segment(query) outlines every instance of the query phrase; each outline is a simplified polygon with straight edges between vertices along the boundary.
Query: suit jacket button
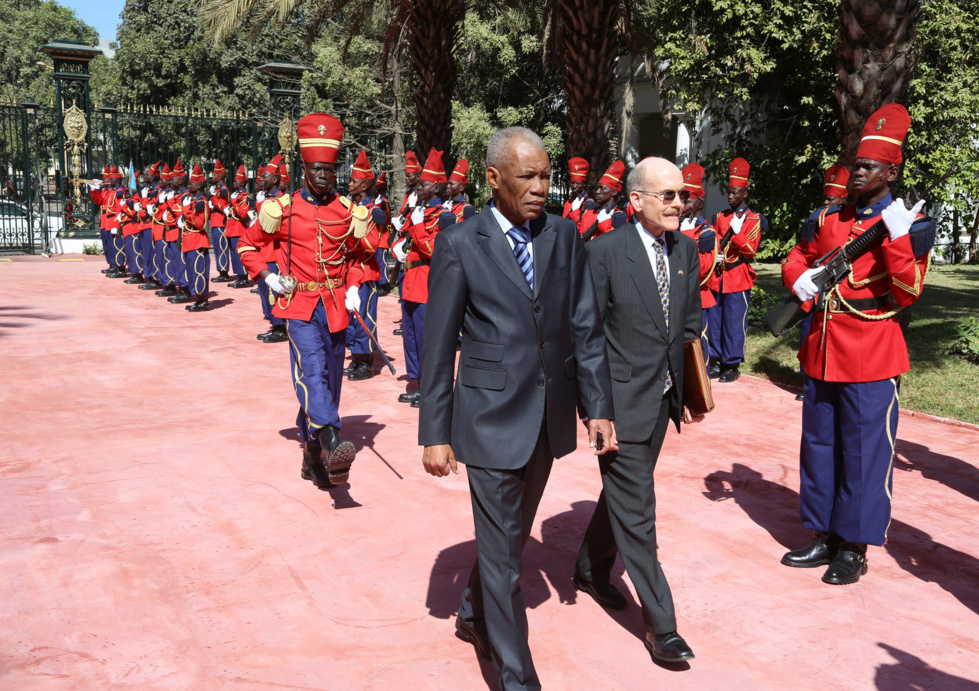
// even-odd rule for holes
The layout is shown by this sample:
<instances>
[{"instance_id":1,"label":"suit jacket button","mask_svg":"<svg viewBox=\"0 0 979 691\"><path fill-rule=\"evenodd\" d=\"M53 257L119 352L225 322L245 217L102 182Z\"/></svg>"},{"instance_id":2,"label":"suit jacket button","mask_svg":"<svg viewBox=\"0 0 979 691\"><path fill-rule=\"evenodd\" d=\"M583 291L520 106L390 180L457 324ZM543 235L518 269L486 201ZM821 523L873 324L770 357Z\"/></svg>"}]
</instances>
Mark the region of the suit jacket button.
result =
<instances>
[{"instance_id":1,"label":"suit jacket button","mask_svg":"<svg viewBox=\"0 0 979 691\"><path fill-rule=\"evenodd\" d=\"M541 312L541 308L540 305L536 305L534 308L534 312L536 313L540 313Z\"/></svg>"},{"instance_id":2,"label":"suit jacket button","mask_svg":"<svg viewBox=\"0 0 979 691\"><path fill-rule=\"evenodd\" d=\"M545 381L543 378L539 378L537 382L537 383L539 386L543 386L545 385Z\"/></svg>"},{"instance_id":3,"label":"suit jacket button","mask_svg":"<svg viewBox=\"0 0 979 691\"><path fill-rule=\"evenodd\" d=\"M542 340L539 344L540 349L544 349L546 345L547 344L543 341Z\"/></svg>"}]
</instances>

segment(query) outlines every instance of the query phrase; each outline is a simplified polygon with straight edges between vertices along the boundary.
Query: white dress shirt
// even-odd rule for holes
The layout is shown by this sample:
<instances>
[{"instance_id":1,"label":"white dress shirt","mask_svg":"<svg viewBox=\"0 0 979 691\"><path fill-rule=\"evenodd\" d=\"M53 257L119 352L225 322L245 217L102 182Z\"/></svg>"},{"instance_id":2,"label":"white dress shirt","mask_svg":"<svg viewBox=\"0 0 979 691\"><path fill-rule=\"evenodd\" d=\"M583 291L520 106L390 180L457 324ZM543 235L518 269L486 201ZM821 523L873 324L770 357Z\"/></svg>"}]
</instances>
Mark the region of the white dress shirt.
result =
<instances>
[{"instance_id":1,"label":"white dress shirt","mask_svg":"<svg viewBox=\"0 0 979 691\"><path fill-rule=\"evenodd\" d=\"M658 238L645 228L641 223L637 223L636 228L645 249L655 277L659 280L656 258L656 251L654 247L654 243L661 243L667 276L666 277L668 286L670 283L669 259L665 237L665 233L669 231L663 231Z\"/></svg>"},{"instance_id":2,"label":"white dress shirt","mask_svg":"<svg viewBox=\"0 0 979 691\"><path fill-rule=\"evenodd\" d=\"M495 202L491 202L490 205L491 212L505 236L512 250L514 249L515 243L508 233L511 228L516 227L495 207ZM526 244L528 252L532 260L534 259L534 250L532 241ZM529 221L525 221L520 226L525 230L528 236L530 235Z\"/></svg>"}]
</instances>

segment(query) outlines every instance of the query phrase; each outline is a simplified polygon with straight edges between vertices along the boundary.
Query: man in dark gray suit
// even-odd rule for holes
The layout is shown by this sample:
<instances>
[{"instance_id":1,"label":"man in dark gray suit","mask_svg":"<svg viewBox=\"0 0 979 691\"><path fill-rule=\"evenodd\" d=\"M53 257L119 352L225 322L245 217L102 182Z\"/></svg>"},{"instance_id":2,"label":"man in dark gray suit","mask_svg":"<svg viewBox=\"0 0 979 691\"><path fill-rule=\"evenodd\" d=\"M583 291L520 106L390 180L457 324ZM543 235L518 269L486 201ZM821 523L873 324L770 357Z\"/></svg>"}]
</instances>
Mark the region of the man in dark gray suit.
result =
<instances>
[{"instance_id":1,"label":"man in dark gray suit","mask_svg":"<svg viewBox=\"0 0 979 691\"><path fill-rule=\"evenodd\" d=\"M582 241L572 221L543 213L552 169L541 139L530 130L514 127L495 133L488 146L486 177L494 198L481 214L441 232L436 239L429 281L429 301L424 336L419 437L426 471L439 478L457 470L457 461L466 464L472 500L478 557L463 597L455 628L485 658L492 657L503 689L535 689L541 686L529 650L525 606L519 585L524 548L554 459L572 452L576 446L576 399L586 417L590 443L598 455L616 448L609 372L604 335ZM452 387L459 330L463 337L457 379Z\"/></svg>"},{"instance_id":2,"label":"man in dark gray suit","mask_svg":"<svg viewBox=\"0 0 979 691\"><path fill-rule=\"evenodd\" d=\"M604 606L614 609L626 608L626 598L608 582L618 552L637 591L647 632L645 645L655 659L675 663L695 657L678 632L671 592L657 557L653 471L671 418L679 429L681 417L690 418L682 407L684 342L698 339L701 332L698 249L695 242L678 231L684 186L681 170L665 159L647 158L634 168L626 182L637 223L621 227L588 243L588 258L606 334L619 448L599 458L603 488L580 550L574 579L576 586Z\"/></svg>"}]
</instances>

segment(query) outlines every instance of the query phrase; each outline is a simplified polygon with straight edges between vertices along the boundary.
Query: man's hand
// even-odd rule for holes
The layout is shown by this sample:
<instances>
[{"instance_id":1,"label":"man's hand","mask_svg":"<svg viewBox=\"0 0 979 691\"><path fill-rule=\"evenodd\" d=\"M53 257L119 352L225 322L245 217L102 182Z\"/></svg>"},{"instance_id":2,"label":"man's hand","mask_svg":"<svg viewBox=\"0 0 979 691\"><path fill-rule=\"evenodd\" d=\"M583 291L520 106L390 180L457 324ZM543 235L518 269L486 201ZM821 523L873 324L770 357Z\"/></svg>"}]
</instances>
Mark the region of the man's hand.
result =
<instances>
[{"instance_id":1,"label":"man's hand","mask_svg":"<svg viewBox=\"0 0 979 691\"><path fill-rule=\"evenodd\" d=\"M424 219L424 210L420 208L415 208L410 215L411 223L414 225L421 224Z\"/></svg>"},{"instance_id":2,"label":"man's hand","mask_svg":"<svg viewBox=\"0 0 979 691\"><path fill-rule=\"evenodd\" d=\"M895 241L904 235L908 234L912 224L920 210L924 206L925 200L921 200L910 210L906 209L902 199L896 199L880 213L887 228L891 242Z\"/></svg>"},{"instance_id":3,"label":"man's hand","mask_svg":"<svg viewBox=\"0 0 979 691\"><path fill-rule=\"evenodd\" d=\"M614 430L614 426L610 420L606 419L590 419L587 424L589 439L589 448L595 449L594 455L602 455L611 450L618 450L617 441ZM599 433L602 435L603 440L602 449L598 448L597 441Z\"/></svg>"},{"instance_id":4,"label":"man's hand","mask_svg":"<svg viewBox=\"0 0 979 691\"><path fill-rule=\"evenodd\" d=\"M719 251L716 253L715 260L715 264L720 264L724 262L725 258L725 253L723 252Z\"/></svg>"},{"instance_id":5,"label":"man's hand","mask_svg":"<svg viewBox=\"0 0 979 691\"><path fill-rule=\"evenodd\" d=\"M598 222L604 222L612 217L612 210L604 209L604 208L598 212L597 217Z\"/></svg>"},{"instance_id":6,"label":"man's hand","mask_svg":"<svg viewBox=\"0 0 979 691\"><path fill-rule=\"evenodd\" d=\"M410 194L407 201L407 207L413 207L416 205L418 197L416 192L412 191Z\"/></svg>"},{"instance_id":7,"label":"man's hand","mask_svg":"<svg viewBox=\"0 0 979 691\"><path fill-rule=\"evenodd\" d=\"M805 302L814 298L818 295L819 289L812 279L824 271L824 267L819 267L806 270L796 281L792 287L792 291L801 301Z\"/></svg>"},{"instance_id":8,"label":"man's hand","mask_svg":"<svg viewBox=\"0 0 979 691\"><path fill-rule=\"evenodd\" d=\"M682 416L681 418L683 423L688 424L698 421L702 420L705 416L701 415L694 416L688 406L683 406L682 411Z\"/></svg>"},{"instance_id":9,"label":"man's hand","mask_svg":"<svg viewBox=\"0 0 979 691\"><path fill-rule=\"evenodd\" d=\"M361 306L361 299L359 295L359 286L352 286L347 288L345 296L345 306L347 310L359 313Z\"/></svg>"},{"instance_id":10,"label":"man's hand","mask_svg":"<svg viewBox=\"0 0 979 691\"><path fill-rule=\"evenodd\" d=\"M279 276L275 273L269 273L265 278L266 283L273 292L277 294L284 294L287 292L285 288L282 284Z\"/></svg>"},{"instance_id":11,"label":"man's hand","mask_svg":"<svg viewBox=\"0 0 979 691\"><path fill-rule=\"evenodd\" d=\"M453 452L449 444L441 444L443 445L425 446L423 454L423 462L426 472L436 477L443 477L449 475L450 472L458 474L457 463Z\"/></svg>"},{"instance_id":12,"label":"man's hand","mask_svg":"<svg viewBox=\"0 0 979 691\"><path fill-rule=\"evenodd\" d=\"M582 205L584 198L579 196L572 200L571 205L571 209L576 212Z\"/></svg>"},{"instance_id":13,"label":"man's hand","mask_svg":"<svg viewBox=\"0 0 979 691\"><path fill-rule=\"evenodd\" d=\"M730 227L733 231L736 236L741 232L746 216L744 215L734 214L731 220Z\"/></svg>"},{"instance_id":14,"label":"man's hand","mask_svg":"<svg viewBox=\"0 0 979 691\"><path fill-rule=\"evenodd\" d=\"M404 250L404 245L407 239L403 239L397 243L392 247L392 251L395 256L399 262L404 262L407 256Z\"/></svg>"}]
</instances>

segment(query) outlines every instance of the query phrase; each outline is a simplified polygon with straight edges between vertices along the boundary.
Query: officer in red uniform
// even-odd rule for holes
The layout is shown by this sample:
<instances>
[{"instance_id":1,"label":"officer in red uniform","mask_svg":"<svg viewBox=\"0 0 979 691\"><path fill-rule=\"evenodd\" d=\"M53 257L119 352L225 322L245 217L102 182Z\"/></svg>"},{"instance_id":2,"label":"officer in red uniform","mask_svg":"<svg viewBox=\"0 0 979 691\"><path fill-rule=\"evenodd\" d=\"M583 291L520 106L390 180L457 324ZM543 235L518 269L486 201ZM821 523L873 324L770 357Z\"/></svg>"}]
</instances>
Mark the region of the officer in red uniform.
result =
<instances>
[{"instance_id":1,"label":"officer in red uniform","mask_svg":"<svg viewBox=\"0 0 979 691\"><path fill-rule=\"evenodd\" d=\"M377 338L377 304L378 294L377 283L381 276L376 256L380 238L376 220L370 233L360 239L362 254L359 267L363 274L359 293L360 303L359 315L370 331L370 336L355 318L351 319L346 331L345 342L351 354L351 366L343 370L350 380L355 381L368 379L374 376L373 359L374 346L370 337ZM374 178L374 174L365 151L361 150L351 171L348 186L348 199L355 206L364 207L355 216L364 219L373 213L374 208L371 194Z\"/></svg>"},{"instance_id":2,"label":"officer in red uniform","mask_svg":"<svg viewBox=\"0 0 979 691\"><path fill-rule=\"evenodd\" d=\"M204 192L206 178L199 164L195 164L190 177L190 183L186 194L181 201L182 213L177 222L181 232L181 248L184 256L189 294L193 300L193 304L187 305L186 310L193 312L198 312L210 309L208 301L210 261L209 250L208 223L210 216L210 208L208 196Z\"/></svg>"},{"instance_id":3,"label":"officer in red uniform","mask_svg":"<svg viewBox=\"0 0 979 691\"><path fill-rule=\"evenodd\" d=\"M117 166L111 165L108 177L109 185L108 189L103 188L103 193L101 197L101 205L105 215L105 226L108 233L109 250L112 255L112 263L116 270L105 274L111 278L122 278L127 277L125 243L122 232L120 215L126 200L126 192L121 182L122 177Z\"/></svg>"},{"instance_id":4,"label":"officer in red uniform","mask_svg":"<svg viewBox=\"0 0 979 691\"><path fill-rule=\"evenodd\" d=\"M890 520L894 449L898 423L900 376L910 369L906 343L896 314L919 298L935 235L935 222L918 214L923 202L908 210L901 199L893 200L891 192L903 160L901 148L911 123L905 107L890 103L873 114L864 126L850 181L857 203L820 209L817 223L808 225L803 241L783 260L782 280L801 301L817 298L812 328L798 355L805 371L800 462L800 512L803 525L815 532L812 544L784 555L783 565L807 568L830 564L821 580L831 584L852 584L867 572L867 545L884 545ZM821 297L813 280L823 269L811 267L818 258L858 237L882 219L887 229L886 237L853 263L851 275Z\"/></svg>"},{"instance_id":5,"label":"officer in red uniform","mask_svg":"<svg viewBox=\"0 0 979 691\"><path fill-rule=\"evenodd\" d=\"M562 217L568 218L578 224L583 210L583 206L589 198L587 187L587 182L590 166L586 159L579 157L573 157L568 160L569 178L569 184L571 196L564 204Z\"/></svg>"},{"instance_id":6,"label":"officer in red uniform","mask_svg":"<svg viewBox=\"0 0 979 691\"><path fill-rule=\"evenodd\" d=\"M281 174L280 170L281 156L277 154L262 168L260 177L256 182L256 215L250 227L255 227L258 223L258 216L265 201L281 197ZM263 315L270 325L269 331L257 335L258 340L268 343L286 342L288 339L285 321L272 310L275 297L263 279L259 279L257 288ZM278 256L276 251L277 243L266 243L259 248L268 270L272 274L279 274ZM242 261L247 271L248 266Z\"/></svg>"},{"instance_id":7,"label":"officer in red uniform","mask_svg":"<svg viewBox=\"0 0 979 691\"><path fill-rule=\"evenodd\" d=\"M218 283L226 283L231 282L229 271L231 260L230 246L226 234L228 207L230 202L228 189L225 183L227 172L219 159L215 159L212 177L212 183L207 193L210 216L210 227L212 246L215 259L215 266L220 274L211 281Z\"/></svg>"},{"instance_id":8,"label":"officer in red uniform","mask_svg":"<svg viewBox=\"0 0 979 691\"><path fill-rule=\"evenodd\" d=\"M247 175L244 165L239 165L233 183L234 190L230 195L226 212L226 225L224 234L229 244L230 256L230 263L236 277L235 281L229 284L230 288L238 289L248 287L250 283L237 251L238 244L245 229L254 220L255 214L253 202L247 190Z\"/></svg>"},{"instance_id":9,"label":"officer in red uniform","mask_svg":"<svg viewBox=\"0 0 979 691\"><path fill-rule=\"evenodd\" d=\"M710 341L708 312L716 303L712 289L714 281L719 283L714 271L717 252L718 240L715 230L702 214L705 204L705 191L703 186L704 168L695 162L684 167L682 173L684 188L680 195L684 203L684 208L681 214L680 231L697 242L699 261L699 277L702 312L702 346L704 357L708 358Z\"/></svg>"},{"instance_id":10,"label":"officer in red uniform","mask_svg":"<svg viewBox=\"0 0 979 691\"><path fill-rule=\"evenodd\" d=\"M336 194L335 164L344 126L334 117L324 113L312 113L298 121L298 138L304 169L304 187L295 195L265 199L257 222L246 230L237 250L251 277L264 281L277 296L273 310L277 317L284 318L288 333L293 380L300 407L297 423L304 445L303 477L322 487L345 483L356 452L353 444L340 438L341 421L338 412L344 354L344 335L350 316L348 310L359 309L359 289L363 277L358 262L351 260L348 254L360 255L356 234L369 232L370 221L360 227L353 223L352 203ZM281 257L289 262L284 277L270 271L261 249L276 242L282 244Z\"/></svg>"},{"instance_id":11,"label":"officer in red uniform","mask_svg":"<svg viewBox=\"0 0 979 691\"><path fill-rule=\"evenodd\" d=\"M459 159L448 179L445 194L446 199L442 207L453 214L458 222L468 219L477 213L475 207L468 202L467 193L469 183L468 176L469 162L465 159Z\"/></svg>"},{"instance_id":12,"label":"officer in red uniform","mask_svg":"<svg viewBox=\"0 0 979 691\"><path fill-rule=\"evenodd\" d=\"M180 160L178 158L171 175L171 189L165 203L166 207L164 214L165 227L164 238L167 243L171 272L174 278L176 294L168 298L168 302L175 304L188 303L192 300L188 286L185 260L181 245L182 241L180 220L184 212L183 202L188 190L188 176Z\"/></svg>"},{"instance_id":13,"label":"officer in red uniform","mask_svg":"<svg viewBox=\"0 0 979 691\"><path fill-rule=\"evenodd\" d=\"M104 256L108 267L100 272L107 275L117 270L112 261L111 244L109 233L106 227L106 212L102 203L104 197L111 185L110 166L106 164L102 173L102 180L88 183L88 192L94 204L99 207L99 232Z\"/></svg>"},{"instance_id":14,"label":"officer in red uniform","mask_svg":"<svg viewBox=\"0 0 979 691\"><path fill-rule=\"evenodd\" d=\"M751 292L757 276L751 264L758 249L763 232L767 232L768 222L766 217L754 211L747 205L750 165L744 158L735 158L729 165L728 201L730 208L715 216L712 224L721 240L717 260L721 271L719 284L713 291L717 304L709 310L709 331L711 338L711 376L724 383L735 382L739 377L739 364L744 361L744 346Z\"/></svg>"},{"instance_id":15,"label":"officer in red uniform","mask_svg":"<svg viewBox=\"0 0 979 691\"><path fill-rule=\"evenodd\" d=\"M826 171L823 192L822 206L827 207L839 205L844 203L848 195L847 188L849 182L850 174L848 169L841 165L837 164L832 166Z\"/></svg>"},{"instance_id":16,"label":"officer in red uniform","mask_svg":"<svg viewBox=\"0 0 979 691\"><path fill-rule=\"evenodd\" d=\"M606 233L626 223L628 218L625 213L616 207L616 203L623 183L625 168L623 161L615 160L599 180L594 193L594 203L587 199L582 206L582 210L578 223L578 228L584 240L588 241L599 235Z\"/></svg>"},{"instance_id":17,"label":"officer in red uniform","mask_svg":"<svg viewBox=\"0 0 979 691\"><path fill-rule=\"evenodd\" d=\"M412 210L420 206L418 199L418 191L422 169L413 151L408 151L405 156L405 173L407 190L397 215L392 217L391 221L397 235L397 239L392 239L392 251L397 261L394 273L396 285L402 286L404 278L404 258L399 256L394 252L393 247L401 240L406 239L406 230L405 225ZM403 335L403 330L399 328L394 330L394 335ZM403 303L403 290L399 295L399 301Z\"/></svg>"},{"instance_id":18,"label":"officer in red uniform","mask_svg":"<svg viewBox=\"0 0 979 691\"><path fill-rule=\"evenodd\" d=\"M417 204L408 215L405 225L408 237L397 243L392 249L398 259L405 262L405 273L402 288L402 327L406 369L409 379L408 390L400 395L398 400L419 408L420 392L417 385L421 375L421 360L425 307L428 300L428 277L435 238L441 228L454 223L455 219L451 212L444 212L441 198L444 193L447 181L440 152L432 148L421 174L417 196Z\"/></svg>"},{"instance_id":19,"label":"officer in red uniform","mask_svg":"<svg viewBox=\"0 0 979 691\"><path fill-rule=\"evenodd\" d=\"M132 276L123 282L129 284L145 284L144 271L144 262L140 232L143 226L140 218L141 198L141 192L137 188L131 195L120 199L120 211L119 216L120 226L123 238L128 271ZM139 180L139 173L134 176Z\"/></svg>"},{"instance_id":20,"label":"officer in red uniform","mask_svg":"<svg viewBox=\"0 0 979 691\"><path fill-rule=\"evenodd\" d=\"M376 254L381 277L378 283L378 296L382 297L390 293L392 286L390 278L390 268L388 264L392 233L390 205L387 194L388 185L387 184L386 171L381 171L374 183L374 199L372 212L372 219L377 227L379 232L378 250Z\"/></svg>"},{"instance_id":21,"label":"officer in red uniform","mask_svg":"<svg viewBox=\"0 0 979 691\"><path fill-rule=\"evenodd\" d=\"M157 202L160 190L160 170L161 162L158 161L147 168L143 175L143 186L140 190L136 204L141 226L140 235L141 250L143 258L145 283L139 286L139 290L158 290L161 286L160 278L161 272L157 257L153 234L153 215L151 209Z\"/></svg>"}]
</instances>

